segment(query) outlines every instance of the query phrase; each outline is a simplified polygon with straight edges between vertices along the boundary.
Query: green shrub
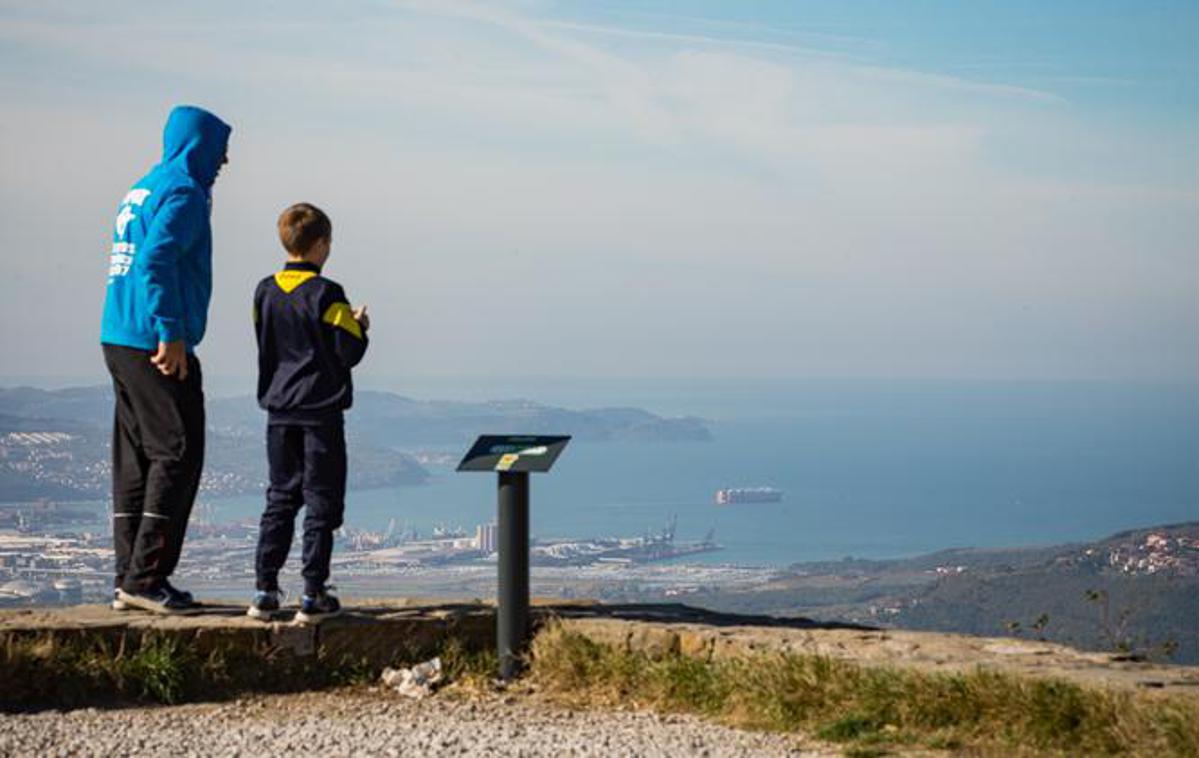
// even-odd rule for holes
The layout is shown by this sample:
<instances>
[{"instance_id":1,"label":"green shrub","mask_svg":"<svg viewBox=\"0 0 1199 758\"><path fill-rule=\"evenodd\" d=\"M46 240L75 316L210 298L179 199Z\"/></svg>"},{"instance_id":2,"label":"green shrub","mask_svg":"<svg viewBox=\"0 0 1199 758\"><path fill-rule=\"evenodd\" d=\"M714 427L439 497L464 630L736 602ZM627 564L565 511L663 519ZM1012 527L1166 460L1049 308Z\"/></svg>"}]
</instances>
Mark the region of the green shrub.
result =
<instances>
[{"instance_id":1,"label":"green shrub","mask_svg":"<svg viewBox=\"0 0 1199 758\"><path fill-rule=\"evenodd\" d=\"M190 651L183 649L176 638L154 638L141 646L133 655L126 658L117 658L112 663L113 672L121 683L119 690L128 693L136 692L138 697L160 703L171 704L181 701L186 694L186 689L199 669L199 660Z\"/></svg>"}]
</instances>

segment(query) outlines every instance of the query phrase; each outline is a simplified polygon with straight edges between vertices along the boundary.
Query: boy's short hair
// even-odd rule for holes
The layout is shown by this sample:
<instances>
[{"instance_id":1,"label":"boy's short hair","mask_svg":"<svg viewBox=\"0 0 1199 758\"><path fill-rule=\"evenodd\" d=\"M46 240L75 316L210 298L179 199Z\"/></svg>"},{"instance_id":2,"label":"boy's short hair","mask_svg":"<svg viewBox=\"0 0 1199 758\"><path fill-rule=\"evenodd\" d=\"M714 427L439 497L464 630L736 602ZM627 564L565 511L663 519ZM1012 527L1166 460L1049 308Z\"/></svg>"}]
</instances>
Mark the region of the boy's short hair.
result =
<instances>
[{"instance_id":1,"label":"boy's short hair","mask_svg":"<svg viewBox=\"0 0 1199 758\"><path fill-rule=\"evenodd\" d=\"M310 203L297 203L284 210L278 220L278 230L281 242L286 251L295 256L303 256L321 239L331 239L331 221L323 211Z\"/></svg>"}]
</instances>

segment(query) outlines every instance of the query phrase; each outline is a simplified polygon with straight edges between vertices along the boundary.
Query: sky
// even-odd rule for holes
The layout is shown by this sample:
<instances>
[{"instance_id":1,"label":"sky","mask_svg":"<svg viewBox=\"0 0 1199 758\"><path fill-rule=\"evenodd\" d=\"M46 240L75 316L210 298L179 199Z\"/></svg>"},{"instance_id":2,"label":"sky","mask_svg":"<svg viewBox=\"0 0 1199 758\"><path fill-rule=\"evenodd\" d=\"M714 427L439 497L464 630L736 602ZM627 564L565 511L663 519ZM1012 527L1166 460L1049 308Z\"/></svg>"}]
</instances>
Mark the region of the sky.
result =
<instances>
[{"instance_id":1,"label":"sky","mask_svg":"<svg viewBox=\"0 0 1199 758\"><path fill-rule=\"evenodd\" d=\"M159 158L162 122L174 103L202 104L233 125L230 161L214 190L215 290L201 356L209 376L250 378L255 364L249 305L255 284L282 263L274 220L293 201L316 202L334 219L334 249L326 272L372 313L372 345L358 382L381 386L519 377L611 379L811 378L1199 382L1199 116L1199 2L611 2L377 2L33 3L0 1L0 214L7 250L0 311L4 381L50 377L104 379L97 337L113 220L120 197Z\"/></svg>"}]
</instances>

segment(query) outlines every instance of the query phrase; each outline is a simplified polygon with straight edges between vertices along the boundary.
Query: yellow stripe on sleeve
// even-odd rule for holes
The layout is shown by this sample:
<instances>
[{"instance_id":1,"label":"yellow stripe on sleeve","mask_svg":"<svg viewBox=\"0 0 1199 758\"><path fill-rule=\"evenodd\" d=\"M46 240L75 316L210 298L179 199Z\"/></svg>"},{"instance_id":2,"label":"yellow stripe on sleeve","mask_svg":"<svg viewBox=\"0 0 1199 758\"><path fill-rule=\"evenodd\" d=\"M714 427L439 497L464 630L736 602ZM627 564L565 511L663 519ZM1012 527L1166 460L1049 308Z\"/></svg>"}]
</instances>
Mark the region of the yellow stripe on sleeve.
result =
<instances>
[{"instance_id":1,"label":"yellow stripe on sleeve","mask_svg":"<svg viewBox=\"0 0 1199 758\"><path fill-rule=\"evenodd\" d=\"M350 304L343 302L336 302L329 306L322 318L323 322L344 329L357 338L362 340L363 336L360 324L354 319Z\"/></svg>"}]
</instances>

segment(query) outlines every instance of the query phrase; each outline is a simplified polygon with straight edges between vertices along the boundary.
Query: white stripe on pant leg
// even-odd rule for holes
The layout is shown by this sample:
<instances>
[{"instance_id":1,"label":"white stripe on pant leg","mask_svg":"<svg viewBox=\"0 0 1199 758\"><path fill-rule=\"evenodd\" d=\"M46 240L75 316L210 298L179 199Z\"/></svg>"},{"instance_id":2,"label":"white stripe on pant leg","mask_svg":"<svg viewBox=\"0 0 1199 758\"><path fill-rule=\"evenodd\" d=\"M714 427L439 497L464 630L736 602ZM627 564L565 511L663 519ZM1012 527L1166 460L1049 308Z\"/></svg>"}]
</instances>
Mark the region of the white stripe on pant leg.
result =
<instances>
[{"instance_id":1,"label":"white stripe on pant leg","mask_svg":"<svg viewBox=\"0 0 1199 758\"><path fill-rule=\"evenodd\" d=\"M141 516L144 514L138 513L114 513L112 518L136 518Z\"/></svg>"},{"instance_id":2,"label":"white stripe on pant leg","mask_svg":"<svg viewBox=\"0 0 1199 758\"><path fill-rule=\"evenodd\" d=\"M151 513L147 512L143 512L141 515L144 517L161 519L165 520L169 520L170 517L165 515Z\"/></svg>"}]
</instances>

